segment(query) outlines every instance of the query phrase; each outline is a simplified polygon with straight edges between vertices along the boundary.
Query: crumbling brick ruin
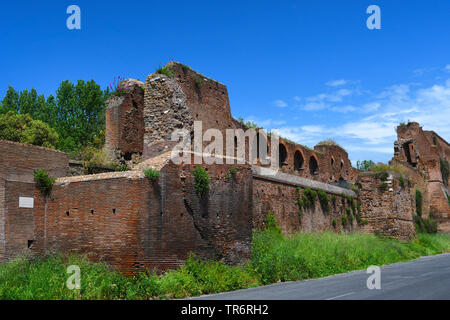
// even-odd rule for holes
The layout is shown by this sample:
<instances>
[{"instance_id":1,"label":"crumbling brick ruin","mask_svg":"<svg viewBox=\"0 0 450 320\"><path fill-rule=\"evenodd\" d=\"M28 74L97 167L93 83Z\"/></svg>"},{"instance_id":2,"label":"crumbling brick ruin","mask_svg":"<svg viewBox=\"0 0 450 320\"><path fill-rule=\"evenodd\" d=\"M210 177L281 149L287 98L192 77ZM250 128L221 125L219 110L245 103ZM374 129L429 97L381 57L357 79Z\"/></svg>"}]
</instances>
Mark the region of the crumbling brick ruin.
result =
<instances>
[{"instance_id":1,"label":"crumbling brick ruin","mask_svg":"<svg viewBox=\"0 0 450 320\"><path fill-rule=\"evenodd\" d=\"M424 131L417 122L412 122L398 126L397 131L398 139L394 144L394 156L390 163L400 165L406 169L414 181L417 189L423 194L424 200L424 216L431 216L438 221L439 230L443 232L450 232L450 209L448 197L450 194L450 188L442 173L441 167L444 161L450 161L450 145L434 131Z\"/></svg>"},{"instance_id":2,"label":"crumbling brick ruin","mask_svg":"<svg viewBox=\"0 0 450 320\"><path fill-rule=\"evenodd\" d=\"M70 168L67 154L48 149L0 141L0 262L8 261L23 253L39 255L57 252L75 252L87 254L93 261L106 261L112 266L128 273L148 268L162 270L182 265L190 252L207 259L220 259L231 264L239 263L250 257L252 230L263 227L268 212L275 215L284 233L323 231L367 232L407 239L415 237L413 218L415 214L414 189L421 188L426 196L425 205L435 212L443 230L448 222L448 204L441 195L444 185L438 170L439 158L449 159L449 145L436 134L428 134L414 125L399 129L399 140L396 144L394 161L411 172L411 185L403 185L395 172L384 177L374 174L361 174L353 167L344 148L331 143L320 144L311 149L280 137L279 144L279 166L277 174L267 174L261 159L271 156L271 142L266 135L257 135L253 142L257 149L257 161L253 164L248 157L250 141L246 145L246 162L239 164L202 164L211 180L207 195L201 196L197 193L193 171L196 166L188 163L176 164L170 160L171 149L178 143L171 139L174 129L185 129L193 139L196 121L202 121L202 134L212 128L219 129L225 138L227 129L248 129L245 125L232 117L226 86L204 76L181 64L172 62L165 67L167 75L156 73L149 75L144 83L130 79L120 82L117 95L106 102L106 140L104 149L114 157L133 166L131 171L78 176ZM42 168L57 179L48 198L34 185L33 171ZM162 176L156 181L147 178L142 171L147 168L159 170ZM257 141L267 138L268 152L261 152ZM196 152L188 154L191 160ZM430 139L438 142L433 146Z\"/></svg>"}]
</instances>

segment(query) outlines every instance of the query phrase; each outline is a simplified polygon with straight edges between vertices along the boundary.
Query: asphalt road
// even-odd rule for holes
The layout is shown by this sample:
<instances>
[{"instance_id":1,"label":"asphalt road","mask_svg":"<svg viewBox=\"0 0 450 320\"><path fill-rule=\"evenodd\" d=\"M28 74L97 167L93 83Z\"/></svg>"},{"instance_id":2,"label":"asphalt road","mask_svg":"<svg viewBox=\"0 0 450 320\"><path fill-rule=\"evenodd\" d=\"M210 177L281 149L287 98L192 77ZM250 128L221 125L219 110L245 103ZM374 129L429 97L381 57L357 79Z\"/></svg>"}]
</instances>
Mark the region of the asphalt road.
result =
<instances>
[{"instance_id":1,"label":"asphalt road","mask_svg":"<svg viewBox=\"0 0 450 320\"><path fill-rule=\"evenodd\" d=\"M434 256L424 257L409 262L392 264L381 267L381 289L375 289L369 290L366 283L368 278L372 274L367 274L366 270L331 276L325 278L294 282L281 283L267 286L214 295L204 296L197 298L203 300L328 300L369 300L373 299L380 300L395 300L400 299L410 300L414 299L435 300L441 299L450 300L450 254L443 254Z\"/></svg>"}]
</instances>

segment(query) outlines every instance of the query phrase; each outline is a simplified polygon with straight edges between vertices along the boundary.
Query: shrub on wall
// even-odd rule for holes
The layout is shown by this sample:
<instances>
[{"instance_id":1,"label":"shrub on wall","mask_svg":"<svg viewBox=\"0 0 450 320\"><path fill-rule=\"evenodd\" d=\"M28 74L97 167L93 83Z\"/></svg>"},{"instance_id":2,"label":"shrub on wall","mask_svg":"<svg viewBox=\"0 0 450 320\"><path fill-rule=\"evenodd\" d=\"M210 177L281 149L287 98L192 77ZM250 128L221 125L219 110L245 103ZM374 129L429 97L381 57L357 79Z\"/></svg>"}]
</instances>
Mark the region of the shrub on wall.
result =
<instances>
[{"instance_id":1,"label":"shrub on wall","mask_svg":"<svg viewBox=\"0 0 450 320\"><path fill-rule=\"evenodd\" d=\"M342 216L341 219L341 220L343 227L346 227L347 225L347 217L346 216Z\"/></svg>"},{"instance_id":2,"label":"shrub on wall","mask_svg":"<svg viewBox=\"0 0 450 320\"><path fill-rule=\"evenodd\" d=\"M337 198L337 196L336 195L332 195L331 199L332 201L333 207L336 208Z\"/></svg>"},{"instance_id":3,"label":"shrub on wall","mask_svg":"<svg viewBox=\"0 0 450 320\"><path fill-rule=\"evenodd\" d=\"M319 190L317 194L318 194L319 201L322 209L324 213L328 214L330 211L330 207L329 203L330 199L326 192Z\"/></svg>"},{"instance_id":4,"label":"shrub on wall","mask_svg":"<svg viewBox=\"0 0 450 320\"><path fill-rule=\"evenodd\" d=\"M233 166L226 175L226 178L229 179L236 177L237 171L238 173L238 168L235 166Z\"/></svg>"},{"instance_id":5,"label":"shrub on wall","mask_svg":"<svg viewBox=\"0 0 450 320\"><path fill-rule=\"evenodd\" d=\"M315 206L316 196L317 198L317 192L307 187L306 189L305 187L304 193L302 197L302 200L305 207L312 208Z\"/></svg>"},{"instance_id":6,"label":"shrub on wall","mask_svg":"<svg viewBox=\"0 0 450 320\"><path fill-rule=\"evenodd\" d=\"M336 218L333 218L332 221L332 225L335 229L337 226L337 222Z\"/></svg>"},{"instance_id":7,"label":"shrub on wall","mask_svg":"<svg viewBox=\"0 0 450 320\"><path fill-rule=\"evenodd\" d=\"M205 196L208 193L209 189L210 179L209 175L205 169L199 166L198 166L194 169L193 173L195 181L195 190L198 196L201 197Z\"/></svg>"},{"instance_id":8,"label":"shrub on wall","mask_svg":"<svg viewBox=\"0 0 450 320\"><path fill-rule=\"evenodd\" d=\"M425 219L420 216L414 216L414 222L416 230L419 233L428 233L432 234L433 233L437 233L437 221L430 217L431 218L425 218Z\"/></svg>"},{"instance_id":9,"label":"shrub on wall","mask_svg":"<svg viewBox=\"0 0 450 320\"><path fill-rule=\"evenodd\" d=\"M385 192L388 188L388 184L386 183L382 183L379 185L379 189L381 192Z\"/></svg>"},{"instance_id":10,"label":"shrub on wall","mask_svg":"<svg viewBox=\"0 0 450 320\"><path fill-rule=\"evenodd\" d=\"M46 197L50 196L54 183L56 179L57 178L49 177L48 173L44 170L38 170L34 172L34 179L36 183L37 188L41 191L44 196Z\"/></svg>"},{"instance_id":11,"label":"shrub on wall","mask_svg":"<svg viewBox=\"0 0 450 320\"><path fill-rule=\"evenodd\" d=\"M402 176L400 176L399 179L399 186L403 189L405 187L405 183L406 181L404 177Z\"/></svg>"},{"instance_id":12,"label":"shrub on wall","mask_svg":"<svg viewBox=\"0 0 450 320\"><path fill-rule=\"evenodd\" d=\"M152 168L147 168L149 169L144 169L143 172L146 177L152 181L155 182L159 179L161 175L160 171Z\"/></svg>"},{"instance_id":13,"label":"shrub on wall","mask_svg":"<svg viewBox=\"0 0 450 320\"><path fill-rule=\"evenodd\" d=\"M277 234L281 234L282 233L281 228L278 224L277 220L274 214L273 214L269 212L269 213L266 218L265 225L265 230L268 230Z\"/></svg>"},{"instance_id":14,"label":"shrub on wall","mask_svg":"<svg viewBox=\"0 0 450 320\"><path fill-rule=\"evenodd\" d=\"M156 70L155 73L168 76L169 78L175 77L176 74L172 67L169 65L164 66L160 65Z\"/></svg>"}]
</instances>

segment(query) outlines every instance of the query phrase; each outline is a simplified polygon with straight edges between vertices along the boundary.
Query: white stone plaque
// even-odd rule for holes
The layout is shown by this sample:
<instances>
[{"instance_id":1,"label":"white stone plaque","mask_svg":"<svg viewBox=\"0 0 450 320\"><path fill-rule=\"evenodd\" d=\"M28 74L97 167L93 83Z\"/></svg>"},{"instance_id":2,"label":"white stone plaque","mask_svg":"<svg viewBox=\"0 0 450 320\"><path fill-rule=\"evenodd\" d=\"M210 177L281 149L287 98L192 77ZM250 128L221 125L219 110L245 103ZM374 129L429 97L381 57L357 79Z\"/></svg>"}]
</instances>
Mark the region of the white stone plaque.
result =
<instances>
[{"instance_id":1,"label":"white stone plaque","mask_svg":"<svg viewBox=\"0 0 450 320\"><path fill-rule=\"evenodd\" d=\"M34 198L24 197L19 197L19 208L34 208Z\"/></svg>"}]
</instances>

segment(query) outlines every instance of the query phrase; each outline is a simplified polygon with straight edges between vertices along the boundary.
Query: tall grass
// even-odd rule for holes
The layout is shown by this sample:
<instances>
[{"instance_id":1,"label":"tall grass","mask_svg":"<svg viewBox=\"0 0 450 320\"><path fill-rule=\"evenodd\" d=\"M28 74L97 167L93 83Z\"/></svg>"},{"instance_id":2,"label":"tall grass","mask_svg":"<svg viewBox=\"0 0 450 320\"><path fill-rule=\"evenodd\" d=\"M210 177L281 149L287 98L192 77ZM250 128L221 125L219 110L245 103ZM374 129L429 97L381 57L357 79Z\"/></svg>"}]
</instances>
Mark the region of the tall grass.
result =
<instances>
[{"instance_id":1,"label":"tall grass","mask_svg":"<svg viewBox=\"0 0 450 320\"><path fill-rule=\"evenodd\" d=\"M133 277L127 277L115 271L111 271L107 265L102 263L90 263L85 257L73 255L69 256L58 255L39 259L30 259L22 258L0 266L0 299L158 299L177 298L229 291L284 281L289 281L320 277L365 268L371 265L380 265L413 259L420 256L442 253L450 250L450 234L419 234L418 239L407 243L392 239L360 234L308 233L285 237L275 228L269 228L265 231L255 231L253 238L252 259L244 266L228 266L221 262L211 261L202 261L192 256L187 260L186 265L160 276L152 273L141 273ZM66 272L69 265L78 265L81 270L81 290L68 290L65 282L69 276Z\"/></svg>"},{"instance_id":2,"label":"tall grass","mask_svg":"<svg viewBox=\"0 0 450 320\"><path fill-rule=\"evenodd\" d=\"M442 253L450 250L450 235L438 234L440 235L419 234L417 239L406 243L395 239L385 238L364 234L338 234L326 232L322 233L302 233L289 237L285 237L276 232L264 231L257 231L254 236L252 258L252 264L256 272L261 278L262 284L268 284L283 281L290 281L321 277L366 268L371 265L381 265L414 259L421 256Z\"/></svg>"}]
</instances>

